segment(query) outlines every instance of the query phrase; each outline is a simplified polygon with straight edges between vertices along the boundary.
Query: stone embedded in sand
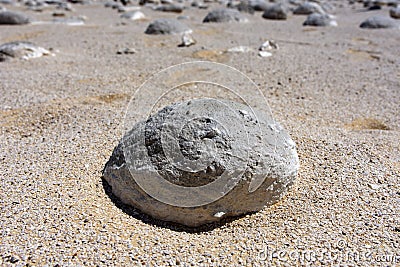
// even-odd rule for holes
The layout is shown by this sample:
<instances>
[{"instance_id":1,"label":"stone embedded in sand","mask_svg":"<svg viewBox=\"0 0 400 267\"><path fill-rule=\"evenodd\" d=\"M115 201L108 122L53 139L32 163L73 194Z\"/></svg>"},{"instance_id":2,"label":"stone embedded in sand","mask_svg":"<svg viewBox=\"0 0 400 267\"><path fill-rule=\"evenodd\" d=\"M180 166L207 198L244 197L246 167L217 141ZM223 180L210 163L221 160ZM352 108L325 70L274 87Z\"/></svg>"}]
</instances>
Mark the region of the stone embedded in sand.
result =
<instances>
[{"instance_id":1,"label":"stone embedded in sand","mask_svg":"<svg viewBox=\"0 0 400 267\"><path fill-rule=\"evenodd\" d=\"M308 16L306 20L303 24L303 26L337 26L337 24L335 20L332 20L330 15L326 14L313 13Z\"/></svg>"},{"instance_id":2,"label":"stone embedded in sand","mask_svg":"<svg viewBox=\"0 0 400 267\"><path fill-rule=\"evenodd\" d=\"M251 47L247 46L237 46L227 49L227 52L234 53L247 53L252 52L255 50Z\"/></svg>"},{"instance_id":3,"label":"stone embedded in sand","mask_svg":"<svg viewBox=\"0 0 400 267\"><path fill-rule=\"evenodd\" d=\"M395 19L400 19L400 6L395 7L391 8L389 12L391 17Z\"/></svg>"},{"instance_id":4,"label":"stone embedded in sand","mask_svg":"<svg viewBox=\"0 0 400 267\"><path fill-rule=\"evenodd\" d=\"M279 201L295 180L299 167L299 162L294 143L282 127L271 118L242 104L225 100L197 99L165 107L146 121L138 123L123 138L113 152L103 171L103 176L112 188L113 193L125 203L133 206L158 219L176 222L193 227L225 218L259 210L266 206L270 206Z\"/></svg>"},{"instance_id":5,"label":"stone embedded in sand","mask_svg":"<svg viewBox=\"0 0 400 267\"><path fill-rule=\"evenodd\" d=\"M255 10L252 7L248 1L241 1L240 3L236 4L235 4L232 2L228 3L227 7L232 8L244 13L254 14Z\"/></svg>"},{"instance_id":6,"label":"stone embedded in sand","mask_svg":"<svg viewBox=\"0 0 400 267\"><path fill-rule=\"evenodd\" d=\"M206 9L208 8L208 4L207 6L204 2L200 1L194 1L191 3L191 7L196 7L200 9Z\"/></svg>"},{"instance_id":7,"label":"stone embedded in sand","mask_svg":"<svg viewBox=\"0 0 400 267\"><path fill-rule=\"evenodd\" d=\"M21 25L30 23L30 21L29 17L24 14L19 12L9 11L1 11L0 14L0 26L1 24L6 25Z\"/></svg>"},{"instance_id":8,"label":"stone embedded in sand","mask_svg":"<svg viewBox=\"0 0 400 267\"><path fill-rule=\"evenodd\" d=\"M188 26L176 19L166 18L160 18L162 19L157 19L150 23L145 32L147 34L181 34L187 32L192 32L192 31Z\"/></svg>"},{"instance_id":9,"label":"stone embedded in sand","mask_svg":"<svg viewBox=\"0 0 400 267\"><path fill-rule=\"evenodd\" d=\"M188 47L193 45L196 44L196 40L194 39L190 33L184 33L183 35L182 33L181 40L182 42L177 46L179 47Z\"/></svg>"},{"instance_id":10,"label":"stone embedded in sand","mask_svg":"<svg viewBox=\"0 0 400 267\"><path fill-rule=\"evenodd\" d=\"M18 58L27 60L33 58L37 58L46 55L53 55L51 52L30 42L22 42L16 41L18 42L11 42L0 45L0 61L4 61L8 60L12 58Z\"/></svg>"},{"instance_id":11,"label":"stone embedded in sand","mask_svg":"<svg viewBox=\"0 0 400 267\"><path fill-rule=\"evenodd\" d=\"M130 54L134 54L138 52L133 48L124 48L117 51L118 56L119 55L126 54L124 55Z\"/></svg>"},{"instance_id":12,"label":"stone embedded in sand","mask_svg":"<svg viewBox=\"0 0 400 267\"><path fill-rule=\"evenodd\" d=\"M156 7L155 10L159 11L168 12L178 13L182 13L184 9L184 7L183 5L173 4L167 4L165 5L161 5Z\"/></svg>"},{"instance_id":13,"label":"stone embedded in sand","mask_svg":"<svg viewBox=\"0 0 400 267\"><path fill-rule=\"evenodd\" d=\"M59 18L53 19L53 21L52 22L56 24L61 24L69 26L80 26L85 24L85 18L83 17L73 17L69 18Z\"/></svg>"},{"instance_id":14,"label":"stone embedded in sand","mask_svg":"<svg viewBox=\"0 0 400 267\"><path fill-rule=\"evenodd\" d=\"M268 3L264 0L249 0L248 2L251 7L256 11L263 11L267 9L268 7Z\"/></svg>"},{"instance_id":15,"label":"stone embedded in sand","mask_svg":"<svg viewBox=\"0 0 400 267\"><path fill-rule=\"evenodd\" d=\"M154 4L160 4L160 0L139 0L139 5Z\"/></svg>"},{"instance_id":16,"label":"stone embedded in sand","mask_svg":"<svg viewBox=\"0 0 400 267\"><path fill-rule=\"evenodd\" d=\"M117 9L119 13L123 13L128 12L137 11L141 10L141 7L139 6L125 6L121 5L123 6L119 6Z\"/></svg>"},{"instance_id":17,"label":"stone embedded in sand","mask_svg":"<svg viewBox=\"0 0 400 267\"><path fill-rule=\"evenodd\" d=\"M282 4L274 4L266 9L263 14L262 17L266 19L281 20L286 20L288 11L287 7Z\"/></svg>"},{"instance_id":18,"label":"stone embedded in sand","mask_svg":"<svg viewBox=\"0 0 400 267\"><path fill-rule=\"evenodd\" d=\"M219 8L209 12L203 20L203 23L216 22L214 23L233 22L246 22L248 21L246 17L239 12L239 11L235 9L223 8Z\"/></svg>"},{"instance_id":19,"label":"stone embedded in sand","mask_svg":"<svg viewBox=\"0 0 400 267\"><path fill-rule=\"evenodd\" d=\"M126 12L122 14L121 15L120 17L125 19L134 20L140 20L145 19L145 15L140 11L128 11L130 12Z\"/></svg>"},{"instance_id":20,"label":"stone embedded in sand","mask_svg":"<svg viewBox=\"0 0 400 267\"><path fill-rule=\"evenodd\" d=\"M395 20L389 17L385 17L377 15L378 16L375 16L371 17L364 21L360 24L360 28L371 29L390 28L400 28L400 24Z\"/></svg>"},{"instance_id":21,"label":"stone embedded in sand","mask_svg":"<svg viewBox=\"0 0 400 267\"><path fill-rule=\"evenodd\" d=\"M261 51L267 51L274 50L278 50L279 48L278 44L273 40L268 40L266 41L260 46L258 50Z\"/></svg>"},{"instance_id":22,"label":"stone embedded in sand","mask_svg":"<svg viewBox=\"0 0 400 267\"><path fill-rule=\"evenodd\" d=\"M293 12L293 14L298 15L309 15L313 13L317 13L324 14L325 12L322 7L318 4L313 2L307 2L300 4Z\"/></svg>"},{"instance_id":23,"label":"stone embedded in sand","mask_svg":"<svg viewBox=\"0 0 400 267\"><path fill-rule=\"evenodd\" d=\"M123 3L118 2L110 1L108 3L107 1L104 5L104 7L116 9L124 5L121 4Z\"/></svg>"},{"instance_id":24,"label":"stone embedded in sand","mask_svg":"<svg viewBox=\"0 0 400 267\"><path fill-rule=\"evenodd\" d=\"M271 50L278 50L279 48L278 44L275 41L271 40L266 40L259 48L258 55L261 57L271 57L272 55Z\"/></svg>"}]
</instances>

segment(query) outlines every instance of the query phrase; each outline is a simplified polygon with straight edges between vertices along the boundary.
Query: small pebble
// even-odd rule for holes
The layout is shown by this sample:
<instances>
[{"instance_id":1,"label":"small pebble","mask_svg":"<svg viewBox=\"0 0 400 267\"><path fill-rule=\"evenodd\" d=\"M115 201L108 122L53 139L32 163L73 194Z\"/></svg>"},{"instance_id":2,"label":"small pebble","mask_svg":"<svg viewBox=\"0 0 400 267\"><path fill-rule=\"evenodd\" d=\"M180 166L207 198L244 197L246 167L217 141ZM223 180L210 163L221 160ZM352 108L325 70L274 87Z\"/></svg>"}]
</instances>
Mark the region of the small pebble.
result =
<instances>
[{"instance_id":1,"label":"small pebble","mask_svg":"<svg viewBox=\"0 0 400 267\"><path fill-rule=\"evenodd\" d=\"M138 52L133 48L125 48L117 51L117 54L121 55L122 54L134 54Z\"/></svg>"},{"instance_id":2,"label":"small pebble","mask_svg":"<svg viewBox=\"0 0 400 267\"><path fill-rule=\"evenodd\" d=\"M181 39L182 43L177 46L180 47L188 47L193 45L196 44L196 40L194 39L190 33L183 33Z\"/></svg>"}]
</instances>

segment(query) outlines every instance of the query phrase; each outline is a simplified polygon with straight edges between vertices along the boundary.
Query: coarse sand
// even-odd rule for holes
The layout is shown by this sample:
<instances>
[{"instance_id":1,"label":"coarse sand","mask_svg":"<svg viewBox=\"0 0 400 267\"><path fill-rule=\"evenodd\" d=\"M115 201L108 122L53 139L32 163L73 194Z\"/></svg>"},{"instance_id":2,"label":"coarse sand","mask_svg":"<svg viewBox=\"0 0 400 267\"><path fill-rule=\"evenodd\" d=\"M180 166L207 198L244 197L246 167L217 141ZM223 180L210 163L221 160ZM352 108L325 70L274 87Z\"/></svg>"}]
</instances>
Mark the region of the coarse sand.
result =
<instances>
[{"instance_id":1,"label":"coarse sand","mask_svg":"<svg viewBox=\"0 0 400 267\"><path fill-rule=\"evenodd\" d=\"M179 47L181 35L145 35L144 31L149 23L155 18L176 18L179 14L155 11L147 7L141 9L148 19L133 21L121 19L117 11L97 2L85 5L74 5L75 11L66 15L87 16L84 26L39 23L20 26L0 26L0 42L29 41L52 51L56 55L27 60L12 60L0 63L0 266L173 266L179 264L185 266L290 266L301 265L398 266L400 262L400 107L400 29L359 29L359 23L373 15L389 16L388 7L366 12L362 11L362 3L350 5L345 1L337 1L335 14L338 27L303 27L305 16L289 16L285 22L262 19L262 12L246 15L248 23L201 23L209 10L220 5L211 2L209 9L188 8L182 14L190 18L182 21L192 29L197 43L189 47ZM274 116L287 130L296 143L301 165L296 185L278 204L259 212L194 229L154 219L122 203L111 194L111 189L101 176L102 169L122 136L125 110L136 89L155 73L172 65L194 60L211 60L237 68L256 83L265 96ZM39 21L52 21L52 8L34 12L21 5L6 8L24 12ZM264 58L257 55L257 48L267 40L275 40L280 50L271 50L272 56ZM199 94L166 95L163 101L171 103ZM245 53L226 52L230 47L245 46L255 49ZM116 54L120 49L135 49L132 54ZM228 92L221 91L216 97L228 98Z\"/></svg>"}]
</instances>

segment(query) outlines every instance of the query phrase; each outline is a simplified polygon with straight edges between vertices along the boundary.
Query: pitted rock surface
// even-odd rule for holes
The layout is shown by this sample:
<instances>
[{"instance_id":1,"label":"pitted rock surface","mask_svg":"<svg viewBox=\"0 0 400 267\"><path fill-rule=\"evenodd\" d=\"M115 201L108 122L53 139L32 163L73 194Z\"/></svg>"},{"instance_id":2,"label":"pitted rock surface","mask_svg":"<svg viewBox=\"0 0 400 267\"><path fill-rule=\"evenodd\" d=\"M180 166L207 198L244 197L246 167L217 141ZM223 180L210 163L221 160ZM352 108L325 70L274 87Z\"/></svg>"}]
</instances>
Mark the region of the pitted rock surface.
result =
<instances>
[{"instance_id":1,"label":"pitted rock surface","mask_svg":"<svg viewBox=\"0 0 400 267\"><path fill-rule=\"evenodd\" d=\"M103 176L112 188L113 193L125 203L135 207L157 219L175 222L194 227L230 216L235 216L259 210L266 206L270 206L279 201L295 181L299 166L299 162L294 142L282 127L270 117L243 104L225 100L218 100L229 108L245 131L238 136L231 134L232 130L221 124L216 118L225 115L226 110L217 111L215 117L190 119L186 113L178 115L179 120L185 121L184 126L178 130L179 134L175 137L179 145L180 151L185 159L195 161L202 157L212 156L206 145L213 144L216 152L207 167L201 170L189 171L180 169L173 164L164 151L166 148L162 141L162 131L172 134L174 123L168 123L168 117L177 115L178 108L187 105L191 113L197 114L195 109L211 109L214 101L205 101L203 107L195 106L192 111L190 106L195 100L167 106L148 119L135 125L123 138L115 149L103 171ZM224 172L233 173L240 167L236 166L233 157L236 147L248 153L240 153L241 160L247 162L244 170L234 187L222 197L208 204L191 207L182 207L170 205L157 200L145 192L135 181L135 170L130 169L130 159L125 156L140 154L142 148L149 158L152 166L138 164L140 171L146 170L149 175L157 173L167 181L176 185L187 187L198 187L217 181ZM256 177L262 177L261 181L251 192L250 187ZM144 135L143 141L139 136Z\"/></svg>"}]
</instances>

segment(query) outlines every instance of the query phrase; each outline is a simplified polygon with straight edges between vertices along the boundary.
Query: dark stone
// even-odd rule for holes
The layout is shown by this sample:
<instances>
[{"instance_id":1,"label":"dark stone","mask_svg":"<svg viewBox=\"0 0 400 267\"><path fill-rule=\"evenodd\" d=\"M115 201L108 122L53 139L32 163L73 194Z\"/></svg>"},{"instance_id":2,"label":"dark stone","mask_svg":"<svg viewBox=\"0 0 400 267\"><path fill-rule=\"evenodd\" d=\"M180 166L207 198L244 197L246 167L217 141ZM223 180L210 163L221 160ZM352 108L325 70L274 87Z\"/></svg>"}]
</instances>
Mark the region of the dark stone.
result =
<instances>
[{"instance_id":1,"label":"dark stone","mask_svg":"<svg viewBox=\"0 0 400 267\"><path fill-rule=\"evenodd\" d=\"M203 19L203 23L213 22L217 23L230 22L246 22L247 18L242 15L238 10L226 8L219 8L221 9L216 9L208 13L207 16Z\"/></svg>"},{"instance_id":2,"label":"dark stone","mask_svg":"<svg viewBox=\"0 0 400 267\"><path fill-rule=\"evenodd\" d=\"M30 19L24 14L19 12L9 11L1 11L0 14L0 24L7 25L21 25L30 23Z\"/></svg>"},{"instance_id":3,"label":"dark stone","mask_svg":"<svg viewBox=\"0 0 400 267\"><path fill-rule=\"evenodd\" d=\"M400 19L400 6L397 6L399 7L391 8L389 12L391 17L395 19Z\"/></svg>"},{"instance_id":4,"label":"dark stone","mask_svg":"<svg viewBox=\"0 0 400 267\"><path fill-rule=\"evenodd\" d=\"M325 12L321 6L319 4L311 2L305 2L298 6L293 12L293 14L298 15L309 15L313 13L317 13L324 14Z\"/></svg>"},{"instance_id":5,"label":"dark stone","mask_svg":"<svg viewBox=\"0 0 400 267\"><path fill-rule=\"evenodd\" d=\"M282 4L276 4L267 8L264 12L262 16L262 17L266 19L281 20L286 20L288 11L287 7Z\"/></svg>"},{"instance_id":6,"label":"dark stone","mask_svg":"<svg viewBox=\"0 0 400 267\"><path fill-rule=\"evenodd\" d=\"M154 21L150 23L145 32L147 34L178 34L187 32L191 32L191 29L180 21L176 19L164 18L160 18L162 19L157 19Z\"/></svg>"},{"instance_id":7,"label":"dark stone","mask_svg":"<svg viewBox=\"0 0 400 267\"><path fill-rule=\"evenodd\" d=\"M303 24L303 26L335 26L337 25L335 21L331 19L329 15L325 14L314 13L310 15L309 15L306 20Z\"/></svg>"},{"instance_id":8,"label":"dark stone","mask_svg":"<svg viewBox=\"0 0 400 267\"><path fill-rule=\"evenodd\" d=\"M373 16L364 21L360 24L360 28L371 29L390 28L399 28L399 23L395 20L389 17L377 16Z\"/></svg>"}]
</instances>

